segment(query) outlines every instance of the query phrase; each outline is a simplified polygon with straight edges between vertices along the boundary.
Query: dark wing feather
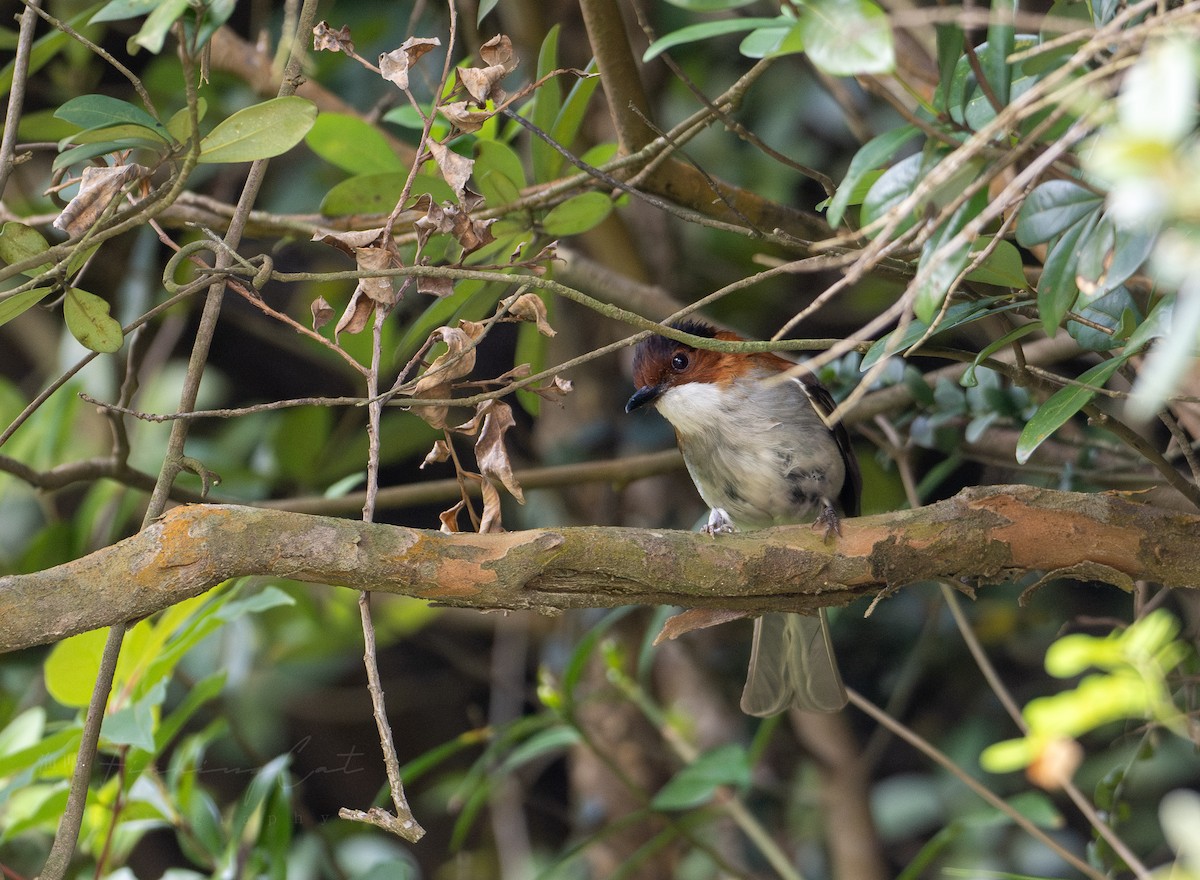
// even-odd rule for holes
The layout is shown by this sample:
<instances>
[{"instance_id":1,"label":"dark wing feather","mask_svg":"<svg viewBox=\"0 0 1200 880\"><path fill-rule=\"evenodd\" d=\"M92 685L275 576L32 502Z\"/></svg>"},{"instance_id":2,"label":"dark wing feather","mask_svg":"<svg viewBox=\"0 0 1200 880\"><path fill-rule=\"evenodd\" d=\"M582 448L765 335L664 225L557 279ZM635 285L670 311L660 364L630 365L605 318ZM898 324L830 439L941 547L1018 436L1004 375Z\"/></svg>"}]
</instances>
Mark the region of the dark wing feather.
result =
<instances>
[{"instance_id":1,"label":"dark wing feather","mask_svg":"<svg viewBox=\"0 0 1200 880\"><path fill-rule=\"evenodd\" d=\"M847 517L855 517L859 515L862 489L862 477L849 435L844 425L840 422L830 428L843 460L845 471L845 479L838 499L842 514ZM799 377L801 384L813 405L825 420L837 406L830 393L812 374L802 373Z\"/></svg>"}]
</instances>

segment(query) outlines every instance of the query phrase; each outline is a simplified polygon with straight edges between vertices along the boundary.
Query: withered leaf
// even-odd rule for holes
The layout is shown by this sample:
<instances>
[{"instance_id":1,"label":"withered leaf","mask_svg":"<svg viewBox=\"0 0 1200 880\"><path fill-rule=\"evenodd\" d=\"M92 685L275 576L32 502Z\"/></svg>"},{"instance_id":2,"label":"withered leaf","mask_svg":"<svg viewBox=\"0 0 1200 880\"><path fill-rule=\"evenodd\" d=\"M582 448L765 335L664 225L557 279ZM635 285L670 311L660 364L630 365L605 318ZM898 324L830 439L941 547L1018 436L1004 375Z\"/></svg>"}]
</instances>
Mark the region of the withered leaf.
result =
<instances>
[{"instance_id":1,"label":"withered leaf","mask_svg":"<svg viewBox=\"0 0 1200 880\"><path fill-rule=\"evenodd\" d=\"M432 448L419 467L422 469L429 464L444 462L448 460L450 456L450 450L449 445L445 439L437 439Z\"/></svg>"},{"instance_id":2,"label":"withered leaf","mask_svg":"<svg viewBox=\"0 0 1200 880\"><path fill-rule=\"evenodd\" d=\"M431 334L430 339L443 341L447 346L447 351L435 358L414 385L412 396L416 398L435 399L449 399L452 392L452 382L468 374L474 369L476 356L474 341L481 334L477 331L472 334L474 326L468 321L458 328L440 327ZM448 406L414 407L417 414L433 427L445 427Z\"/></svg>"},{"instance_id":3,"label":"withered leaf","mask_svg":"<svg viewBox=\"0 0 1200 880\"><path fill-rule=\"evenodd\" d=\"M359 279L356 294L360 291L377 303L390 306L396 302L397 297L389 277L364 277ZM375 271L389 268L393 261L393 254L390 250L376 247L355 248L355 255L357 266L360 271Z\"/></svg>"},{"instance_id":4,"label":"withered leaf","mask_svg":"<svg viewBox=\"0 0 1200 880\"><path fill-rule=\"evenodd\" d=\"M435 160L442 176L446 182L460 199L463 197L467 182L473 170L474 160L452 151L444 145L437 142L429 142L429 149Z\"/></svg>"},{"instance_id":5,"label":"withered leaf","mask_svg":"<svg viewBox=\"0 0 1200 880\"><path fill-rule=\"evenodd\" d=\"M489 66L499 66L503 68L505 73L510 72L518 65L519 59L513 50L511 39L506 35L498 34L485 42L480 48L480 58Z\"/></svg>"},{"instance_id":6,"label":"withered leaf","mask_svg":"<svg viewBox=\"0 0 1200 880\"><path fill-rule=\"evenodd\" d=\"M483 107L489 99L493 99L496 103L500 103L504 100L505 94L499 87L500 82L507 73L503 68L497 65L481 68L457 68L455 72L459 83L472 99L477 106Z\"/></svg>"},{"instance_id":7,"label":"withered leaf","mask_svg":"<svg viewBox=\"0 0 1200 880\"><path fill-rule=\"evenodd\" d=\"M483 502L483 512L479 527L479 533L496 533L504 531L501 520L502 511L499 492L491 480L483 479L481 486Z\"/></svg>"},{"instance_id":8,"label":"withered leaf","mask_svg":"<svg viewBox=\"0 0 1200 880\"><path fill-rule=\"evenodd\" d=\"M529 389L548 402L559 403L568 394L573 391L573 384L571 381L558 376L555 376L549 385Z\"/></svg>"},{"instance_id":9,"label":"withered leaf","mask_svg":"<svg viewBox=\"0 0 1200 880\"><path fill-rule=\"evenodd\" d=\"M404 90L409 89L409 71L421 57L441 44L438 38L413 38L408 39L398 48L390 52L381 54L379 58L379 65L381 76Z\"/></svg>"},{"instance_id":10,"label":"withered leaf","mask_svg":"<svg viewBox=\"0 0 1200 880\"><path fill-rule=\"evenodd\" d=\"M320 21L313 29L315 51L346 52L353 55L354 48L349 27L345 25L335 31L326 21Z\"/></svg>"},{"instance_id":11,"label":"withered leaf","mask_svg":"<svg viewBox=\"0 0 1200 880\"><path fill-rule=\"evenodd\" d=\"M453 293L455 284L454 280L450 278L419 276L417 278L417 288L418 292L441 298L449 295Z\"/></svg>"},{"instance_id":12,"label":"withered leaf","mask_svg":"<svg viewBox=\"0 0 1200 880\"><path fill-rule=\"evenodd\" d=\"M337 232L322 230L315 233L311 240L315 242L324 243L340 250L347 255L354 257L358 248L368 247L377 242L385 231L383 227L364 230L356 230Z\"/></svg>"},{"instance_id":13,"label":"withered leaf","mask_svg":"<svg viewBox=\"0 0 1200 880\"><path fill-rule=\"evenodd\" d=\"M78 193L64 208L52 225L72 236L78 235L90 229L109 205L120 196L123 187L129 182L137 179L149 171L137 163L109 167L91 166L84 168Z\"/></svg>"},{"instance_id":14,"label":"withered leaf","mask_svg":"<svg viewBox=\"0 0 1200 880\"><path fill-rule=\"evenodd\" d=\"M504 438L507 430L515 425L511 407L500 400L488 400L479 404L477 415L482 414L484 419L475 444L476 457L481 474L486 481L501 482L519 502L524 503L523 492L513 473Z\"/></svg>"},{"instance_id":15,"label":"withered leaf","mask_svg":"<svg viewBox=\"0 0 1200 880\"><path fill-rule=\"evenodd\" d=\"M440 526L440 532L447 534L453 534L461 531L458 524L458 515L463 509L465 505L465 501L461 500L455 504L455 505L439 514Z\"/></svg>"},{"instance_id":16,"label":"withered leaf","mask_svg":"<svg viewBox=\"0 0 1200 880\"><path fill-rule=\"evenodd\" d=\"M548 324L546 305L543 299L535 293L527 292L522 294L515 294L502 302L502 307L506 307L509 314L523 321L535 323L539 333L548 337L556 336L556 331Z\"/></svg>"},{"instance_id":17,"label":"withered leaf","mask_svg":"<svg viewBox=\"0 0 1200 880\"><path fill-rule=\"evenodd\" d=\"M312 318L312 325L314 330L319 330L329 322L333 317L334 311L331 305L323 296L319 296L311 302L310 307Z\"/></svg>"},{"instance_id":18,"label":"withered leaf","mask_svg":"<svg viewBox=\"0 0 1200 880\"><path fill-rule=\"evenodd\" d=\"M375 302L358 287L354 292L335 328L335 339L343 332L356 334L364 330L374 312Z\"/></svg>"},{"instance_id":19,"label":"withered leaf","mask_svg":"<svg viewBox=\"0 0 1200 880\"><path fill-rule=\"evenodd\" d=\"M466 101L457 101L439 105L439 110L446 119L462 133L471 133L480 130L494 113L488 112L470 110Z\"/></svg>"},{"instance_id":20,"label":"withered leaf","mask_svg":"<svg viewBox=\"0 0 1200 880\"><path fill-rule=\"evenodd\" d=\"M688 632L726 623L749 616L746 612L727 610L703 609L689 609L667 619L653 642L655 646L668 639L674 639Z\"/></svg>"}]
</instances>

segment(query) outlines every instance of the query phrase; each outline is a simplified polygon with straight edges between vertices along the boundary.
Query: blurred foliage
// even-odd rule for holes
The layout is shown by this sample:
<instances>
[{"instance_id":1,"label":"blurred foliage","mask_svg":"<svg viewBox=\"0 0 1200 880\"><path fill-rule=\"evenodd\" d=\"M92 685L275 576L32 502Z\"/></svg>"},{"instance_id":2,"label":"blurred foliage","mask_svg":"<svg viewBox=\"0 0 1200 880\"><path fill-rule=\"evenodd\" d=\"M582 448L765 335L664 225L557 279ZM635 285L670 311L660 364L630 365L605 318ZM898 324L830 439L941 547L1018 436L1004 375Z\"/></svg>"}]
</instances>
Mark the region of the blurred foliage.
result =
<instances>
[{"instance_id":1,"label":"blurred foliage","mask_svg":"<svg viewBox=\"0 0 1200 880\"><path fill-rule=\"evenodd\" d=\"M634 167L617 147L613 119L643 96L592 57L580 7L612 13L599 1L453 5L356 3L325 7L301 96L275 96L296 13L290 3L46 0L25 73L0 69L0 94L22 94L15 165L5 168L0 255L0 570L31 573L79 557L136 530L163 457L169 425L87 405L79 393L143 413L174 413L208 281L230 281L197 407L236 409L237 417L196 419L187 453L220 474L214 497L357 513L370 477L366 405L369 370L397 395L380 418L381 517L413 526L490 527L585 523L688 527L702 510L680 473L525 491L525 507L509 505L523 468L626 455L671 444L662 423L620 417L629 377L619 354L592 355L629 335L627 312L654 319L716 291L707 314L755 336L847 339L813 364L840 401L900 400L855 425L869 512L943 498L970 484L1024 480L1071 490L1146 489L1195 503L1193 356L1200 327L1196 113L1200 14L1192 3L994 2L988 10L932 4L686 0L633 3L647 32L634 38L655 140ZM788 724L732 715L746 634L734 624L655 648L665 610L578 614L556 623L438 611L416 602L377 598L372 608L403 776L429 837L413 846L337 817L337 808L388 802L363 676L357 598L344 590L248 579L228 584L129 628L108 706L73 870L101 877L279 876L292 878L829 876L820 775ZM972 629L1024 711L1022 732L973 661L940 596L916 584L878 606L840 611L834 626L847 682L959 768L930 763L862 715L851 717L885 870L906 879L948 872L1057 876L1132 875L1175 862L1175 876L1200 876L1196 837L1195 603L1139 584L1136 599L1030 579L986 589L967 609ZM97 631L0 659L0 872L37 875L63 811L104 636ZM250 161L272 159L237 254L221 250ZM700 197L671 177L677 160L704 173ZM440 413L413 400L493 396ZM1047 363L1024 357L1049 339L1071 346ZM1148 438L1140 447L1105 427L1125 418ZM959 776L983 779L1000 803L983 803ZM194 500L202 479L185 473L175 500ZM435 484L415 503L387 487ZM556 370L579 357L572 396ZM1060 851L1034 840L1020 821L1048 832ZM683 686L670 662L704 669ZM587 283L580 260L598 264L605 280ZM748 71L743 95L713 103ZM5 21L0 46L15 49L18 33ZM1090 812L1059 787L1072 778ZM482 507L459 485L484 484ZM746 217L764 200L767 226Z\"/></svg>"}]
</instances>

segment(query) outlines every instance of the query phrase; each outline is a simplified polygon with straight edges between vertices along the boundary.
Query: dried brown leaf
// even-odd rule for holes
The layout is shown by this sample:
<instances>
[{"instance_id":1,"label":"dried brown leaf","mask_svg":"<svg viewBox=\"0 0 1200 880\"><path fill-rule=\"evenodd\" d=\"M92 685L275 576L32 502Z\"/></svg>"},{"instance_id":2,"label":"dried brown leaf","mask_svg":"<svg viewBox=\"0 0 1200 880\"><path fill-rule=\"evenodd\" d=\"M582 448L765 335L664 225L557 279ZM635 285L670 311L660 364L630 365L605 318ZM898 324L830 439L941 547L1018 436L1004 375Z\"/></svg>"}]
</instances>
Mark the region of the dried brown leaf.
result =
<instances>
[{"instance_id":1,"label":"dried brown leaf","mask_svg":"<svg viewBox=\"0 0 1200 880\"><path fill-rule=\"evenodd\" d=\"M480 534L491 533L496 533L504 531L501 519L502 512L499 492L492 481L484 479L481 485L481 489L483 501L483 512L480 523L479 530Z\"/></svg>"},{"instance_id":2,"label":"dried brown leaf","mask_svg":"<svg viewBox=\"0 0 1200 880\"><path fill-rule=\"evenodd\" d=\"M507 35L498 34L485 42L480 48L480 58L489 66L499 66L503 68L505 73L511 72L519 64L519 58L514 52L511 40Z\"/></svg>"},{"instance_id":3,"label":"dried brown leaf","mask_svg":"<svg viewBox=\"0 0 1200 880\"><path fill-rule=\"evenodd\" d=\"M723 624L749 616L746 612L727 610L701 609L689 609L667 619L653 642L655 646L668 639L673 639L691 631Z\"/></svg>"},{"instance_id":4,"label":"dried brown leaf","mask_svg":"<svg viewBox=\"0 0 1200 880\"><path fill-rule=\"evenodd\" d=\"M486 481L500 482L519 502L524 503L523 492L513 473L504 438L509 428L515 426L511 408L506 403L496 400L487 400L478 405L477 415L482 414L484 419L475 444L475 452L480 472Z\"/></svg>"},{"instance_id":5,"label":"dried brown leaf","mask_svg":"<svg viewBox=\"0 0 1200 880\"><path fill-rule=\"evenodd\" d=\"M497 65L480 68L457 68L455 72L459 84L468 94L476 105L483 107L490 98L497 104L502 103L505 97L505 92L499 87L499 83L507 73L502 66Z\"/></svg>"},{"instance_id":6,"label":"dried brown leaf","mask_svg":"<svg viewBox=\"0 0 1200 880\"><path fill-rule=\"evenodd\" d=\"M530 389L540 397L550 402L559 403L565 396L573 391L573 384L571 381L558 376L555 376L549 385Z\"/></svg>"},{"instance_id":7,"label":"dried brown leaf","mask_svg":"<svg viewBox=\"0 0 1200 880\"><path fill-rule=\"evenodd\" d=\"M389 277L364 277L359 279L356 294L360 291L377 303L390 306L395 304L397 297ZM393 263L394 253L389 249L374 247L355 248L355 257L359 271L376 271L390 268Z\"/></svg>"},{"instance_id":8,"label":"dried brown leaf","mask_svg":"<svg viewBox=\"0 0 1200 880\"><path fill-rule=\"evenodd\" d=\"M507 308L508 314L521 320L535 323L539 333L548 337L556 336L556 331L548 324L546 304L543 299L535 293L527 292L509 298L503 301L502 306Z\"/></svg>"},{"instance_id":9,"label":"dried brown leaf","mask_svg":"<svg viewBox=\"0 0 1200 880\"><path fill-rule=\"evenodd\" d=\"M369 296L365 295L360 286L354 292L335 328L335 339L343 332L356 334L364 330L373 315L376 304Z\"/></svg>"},{"instance_id":10,"label":"dried brown leaf","mask_svg":"<svg viewBox=\"0 0 1200 880\"><path fill-rule=\"evenodd\" d=\"M379 66L381 76L406 91L409 87L409 72L419 59L434 48L441 45L438 38L414 38L407 39L399 48L379 55Z\"/></svg>"},{"instance_id":11,"label":"dried brown leaf","mask_svg":"<svg viewBox=\"0 0 1200 880\"><path fill-rule=\"evenodd\" d=\"M354 53L354 48L349 27L345 24L339 29L335 30L330 27L326 21L320 21L313 29L315 51L324 51Z\"/></svg>"},{"instance_id":12,"label":"dried brown leaf","mask_svg":"<svg viewBox=\"0 0 1200 880\"><path fill-rule=\"evenodd\" d=\"M325 230L319 231L313 235L312 241L327 244L354 258L358 249L368 247L380 240L385 230L380 227L366 230L355 230L340 232L334 232Z\"/></svg>"},{"instance_id":13,"label":"dried brown leaf","mask_svg":"<svg viewBox=\"0 0 1200 880\"><path fill-rule=\"evenodd\" d=\"M453 279L449 278L422 276L417 276L417 288L418 292L430 295L439 298L451 295L454 291L455 283Z\"/></svg>"},{"instance_id":14,"label":"dried brown leaf","mask_svg":"<svg viewBox=\"0 0 1200 880\"><path fill-rule=\"evenodd\" d=\"M488 112L471 110L466 101L458 101L439 105L438 109L446 119L462 133L472 133L480 130L494 113Z\"/></svg>"},{"instance_id":15,"label":"dried brown leaf","mask_svg":"<svg viewBox=\"0 0 1200 880\"><path fill-rule=\"evenodd\" d=\"M429 149L434 158L445 181L460 199L463 197L467 182L472 172L474 161L451 150L444 145L436 142L429 142Z\"/></svg>"},{"instance_id":16,"label":"dried brown leaf","mask_svg":"<svg viewBox=\"0 0 1200 880\"><path fill-rule=\"evenodd\" d=\"M319 330L329 322L334 317L334 311L331 305L322 295L311 302L310 307L312 318L312 325L314 330Z\"/></svg>"},{"instance_id":17,"label":"dried brown leaf","mask_svg":"<svg viewBox=\"0 0 1200 880\"><path fill-rule=\"evenodd\" d=\"M423 469L426 465L444 462L448 460L450 456L450 450L449 445L445 439L438 439L419 467Z\"/></svg>"},{"instance_id":18,"label":"dried brown leaf","mask_svg":"<svg viewBox=\"0 0 1200 880\"><path fill-rule=\"evenodd\" d=\"M447 346L447 351L435 358L415 383L412 393L414 398L437 399L450 399L452 392L452 382L467 375L475 368L475 348L474 341L479 335L472 336L469 330L462 328L440 327L431 334L430 339L443 341ZM414 408L417 414L433 427L446 427L447 406Z\"/></svg>"},{"instance_id":19,"label":"dried brown leaf","mask_svg":"<svg viewBox=\"0 0 1200 880\"><path fill-rule=\"evenodd\" d=\"M91 228L109 205L120 196L123 188L126 184L148 173L148 169L136 164L127 164L108 167L90 166L83 170L78 194L66 205L60 214L53 222L53 226L73 236L79 235Z\"/></svg>"},{"instance_id":20,"label":"dried brown leaf","mask_svg":"<svg viewBox=\"0 0 1200 880\"><path fill-rule=\"evenodd\" d=\"M440 526L440 532L447 534L453 534L461 531L458 524L458 516L465 506L465 502L461 500L455 504L455 505L439 514Z\"/></svg>"}]
</instances>

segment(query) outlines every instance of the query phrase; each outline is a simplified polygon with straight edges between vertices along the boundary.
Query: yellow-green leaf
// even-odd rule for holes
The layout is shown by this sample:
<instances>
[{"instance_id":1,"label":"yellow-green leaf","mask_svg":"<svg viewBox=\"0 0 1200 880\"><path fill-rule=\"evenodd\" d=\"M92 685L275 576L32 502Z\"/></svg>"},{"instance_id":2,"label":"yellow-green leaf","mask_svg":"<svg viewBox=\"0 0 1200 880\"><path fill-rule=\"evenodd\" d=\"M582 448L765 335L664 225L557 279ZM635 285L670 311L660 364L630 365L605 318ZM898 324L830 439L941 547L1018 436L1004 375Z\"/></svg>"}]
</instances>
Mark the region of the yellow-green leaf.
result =
<instances>
[{"instance_id":1,"label":"yellow-green leaf","mask_svg":"<svg viewBox=\"0 0 1200 880\"><path fill-rule=\"evenodd\" d=\"M221 122L201 142L200 163L227 163L253 161L280 155L299 143L311 128L316 118L317 108L311 101L297 96L289 96L269 100L241 110Z\"/></svg>"},{"instance_id":2,"label":"yellow-green leaf","mask_svg":"<svg viewBox=\"0 0 1200 880\"><path fill-rule=\"evenodd\" d=\"M109 304L100 297L77 288L71 288L67 292L64 304L64 315L68 329L80 343L91 350L103 353L111 353L120 349L123 339L121 324L111 317Z\"/></svg>"}]
</instances>

